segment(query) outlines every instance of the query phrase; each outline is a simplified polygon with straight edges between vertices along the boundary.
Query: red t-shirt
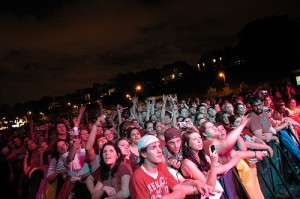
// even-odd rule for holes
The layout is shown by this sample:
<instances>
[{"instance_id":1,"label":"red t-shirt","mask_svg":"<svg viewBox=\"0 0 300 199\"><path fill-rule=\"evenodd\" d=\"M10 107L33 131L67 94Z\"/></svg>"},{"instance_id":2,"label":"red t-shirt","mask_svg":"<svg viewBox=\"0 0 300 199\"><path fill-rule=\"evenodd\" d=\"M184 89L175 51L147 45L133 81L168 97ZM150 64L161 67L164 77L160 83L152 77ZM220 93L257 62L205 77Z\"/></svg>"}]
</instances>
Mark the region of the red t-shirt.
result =
<instances>
[{"instance_id":1,"label":"red t-shirt","mask_svg":"<svg viewBox=\"0 0 300 199\"><path fill-rule=\"evenodd\" d=\"M260 119L259 115L255 114L257 113L252 112L250 113L249 114L250 119L251 117L251 122L246 125L248 126L246 126L250 131L251 132L255 131L259 129L262 129L261 122L260 124Z\"/></svg>"},{"instance_id":2,"label":"red t-shirt","mask_svg":"<svg viewBox=\"0 0 300 199\"><path fill-rule=\"evenodd\" d=\"M159 164L157 168L158 171L158 175L156 179L144 172L144 170L140 167L135 171L130 180L129 188L130 190L130 195L131 199L144 199L148 198L151 199L155 199L162 198L162 196L167 194L170 193L170 189L171 189L178 184L178 183L172 175L168 170L165 164L161 163L162 164Z\"/></svg>"},{"instance_id":3,"label":"red t-shirt","mask_svg":"<svg viewBox=\"0 0 300 199\"><path fill-rule=\"evenodd\" d=\"M124 162L121 162L119 166L117 171L115 172L113 177L112 178L111 180L109 177L109 179L102 182L104 186L110 186L115 188L117 192L121 190L121 179L123 175L132 175L132 171L131 166ZM101 181L100 178L99 181Z\"/></svg>"},{"instance_id":4,"label":"red t-shirt","mask_svg":"<svg viewBox=\"0 0 300 199\"><path fill-rule=\"evenodd\" d=\"M246 126L252 133L257 130L262 129L263 134L264 133L268 133L270 132L269 130L271 126L271 123L268 116L266 112L264 112L258 115L256 113L252 112L248 114L251 119L251 122Z\"/></svg>"}]
</instances>

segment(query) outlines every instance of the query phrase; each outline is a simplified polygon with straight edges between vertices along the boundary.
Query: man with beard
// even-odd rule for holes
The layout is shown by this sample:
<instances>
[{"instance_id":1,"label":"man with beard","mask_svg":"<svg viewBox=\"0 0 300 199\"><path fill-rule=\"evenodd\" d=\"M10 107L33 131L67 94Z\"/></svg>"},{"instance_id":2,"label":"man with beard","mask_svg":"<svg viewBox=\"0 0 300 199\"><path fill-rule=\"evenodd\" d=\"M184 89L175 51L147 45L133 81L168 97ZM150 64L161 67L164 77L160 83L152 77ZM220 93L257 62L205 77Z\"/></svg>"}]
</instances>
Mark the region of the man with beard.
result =
<instances>
[{"instance_id":1,"label":"man with beard","mask_svg":"<svg viewBox=\"0 0 300 199\"><path fill-rule=\"evenodd\" d=\"M260 138L266 142L268 142L271 140L278 139L277 137L273 135L270 131L272 125L267 112L263 112L263 104L259 96L250 98L250 103L252 110L247 114L251 119L251 120L246 127L248 129L257 137ZM273 181L274 188L272 191L278 190L279 188L279 184L281 183L277 175L272 175L273 171L275 174L275 172L272 167L272 172L264 173L263 176L259 175L259 180L261 187L262 190L266 199L271 197L269 190L271 188L267 188L264 181L267 181L268 184L272 184ZM271 166L269 162L270 161L261 161L257 163L257 168L261 171L265 168L270 168ZM279 154L276 153L275 146L270 143L269 144L272 148L274 152L274 155L272 159L276 160L280 159ZM279 165L276 165L277 169L279 169Z\"/></svg>"},{"instance_id":2,"label":"man with beard","mask_svg":"<svg viewBox=\"0 0 300 199\"><path fill-rule=\"evenodd\" d=\"M260 138L266 142L268 142L272 140L276 141L276 143L280 143L278 137L273 135L271 131L272 127L268 114L265 112L263 112L263 105L260 98L258 97L254 97L250 99L250 104L252 108L252 112L251 110L248 115L251 119L251 121L247 126L247 127L256 137Z\"/></svg>"}]
</instances>

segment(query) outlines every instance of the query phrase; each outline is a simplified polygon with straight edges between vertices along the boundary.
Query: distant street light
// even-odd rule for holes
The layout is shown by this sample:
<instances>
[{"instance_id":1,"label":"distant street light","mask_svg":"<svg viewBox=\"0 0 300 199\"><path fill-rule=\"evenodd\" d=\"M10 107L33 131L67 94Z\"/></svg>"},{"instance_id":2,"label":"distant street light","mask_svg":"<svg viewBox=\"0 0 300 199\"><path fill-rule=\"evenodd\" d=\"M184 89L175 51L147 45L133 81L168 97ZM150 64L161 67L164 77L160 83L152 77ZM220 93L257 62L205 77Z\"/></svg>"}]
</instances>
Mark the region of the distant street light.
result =
<instances>
[{"instance_id":1,"label":"distant street light","mask_svg":"<svg viewBox=\"0 0 300 199\"><path fill-rule=\"evenodd\" d=\"M136 96L137 94L137 93L141 92L142 88L142 86L138 84L137 86L136 84L135 91Z\"/></svg>"},{"instance_id":2,"label":"distant street light","mask_svg":"<svg viewBox=\"0 0 300 199\"><path fill-rule=\"evenodd\" d=\"M130 94L126 94L126 98L129 100L131 100L131 98Z\"/></svg>"},{"instance_id":3,"label":"distant street light","mask_svg":"<svg viewBox=\"0 0 300 199\"><path fill-rule=\"evenodd\" d=\"M32 112L30 111L28 111L27 114L28 119L30 119L32 115Z\"/></svg>"},{"instance_id":4,"label":"distant street light","mask_svg":"<svg viewBox=\"0 0 300 199\"><path fill-rule=\"evenodd\" d=\"M140 85L137 85L136 88L136 92L141 91L141 89L142 89Z\"/></svg>"},{"instance_id":5,"label":"distant street light","mask_svg":"<svg viewBox=\"0 0 300 199\"><path fill-rule=\"evenodd\" d=\"M222 72L220 72L219 75L221 77L223 77L225 88L226 86L226 78L224 73Z\"/></svg>"}]
</instances>

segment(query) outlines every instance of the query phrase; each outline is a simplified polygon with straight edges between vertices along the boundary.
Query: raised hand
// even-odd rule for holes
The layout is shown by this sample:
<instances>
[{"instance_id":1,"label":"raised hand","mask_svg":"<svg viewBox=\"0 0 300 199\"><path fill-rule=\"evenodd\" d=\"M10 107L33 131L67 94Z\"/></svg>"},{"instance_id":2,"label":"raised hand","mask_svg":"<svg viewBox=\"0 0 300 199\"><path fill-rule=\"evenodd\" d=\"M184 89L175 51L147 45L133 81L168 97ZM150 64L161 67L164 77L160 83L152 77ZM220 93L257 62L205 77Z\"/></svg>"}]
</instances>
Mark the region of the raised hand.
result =
<instances>
[{"instance_id":1,"label":"raised hand","mask_svg":"<svg viewBox=\"0 0 300 199\"><path fill-rule=\"evenodd\" d=\"M211 149L212 147L211 146L213 145L210 145L209 148L209 153L211 161L211 165L217 166L218 162L218 155L217 150L214 150L212 153Z\"/></svg>"},{"instance_id":2,"label":"raised hand","mask_svg":"<svg viewBox=\"0 0 300 199\"><path fill-rule=\"evenodd\" d=\"M83 114L84 113L86 109L86 105L82 104L81 105L79 110L79 114Z\"/></svg>"},{"instance_id":3,"label":"raised hand","mask_svg":"<svg viewBox=\"0 0 300 199\"><path fill-rule=\"evenodd\" d=\"M132 97L132 102L133 104L137 104L138 102L138 98L139 97L136 96Z\"/></svg>"},{"instance_id":4,"label":"raised hand","mask_svg":"<svg viewBox=\"0 0 300 199\"><path fill-rule=\"evenodd\" d=\"M73 117L73 119L74 127L78 127L80 123L79 119L77 118L79 117Z\"/></svg>"},{"instance_id":5,"label":"raised hand","mask_svg":"<svg viewBox=\"0 0 300 199\"><path fill-rule=\"evenodd\" d=\"M163 104L166 104L167 100L167 97L164 93L162 97Z\"/></svg>"}]
</instances>

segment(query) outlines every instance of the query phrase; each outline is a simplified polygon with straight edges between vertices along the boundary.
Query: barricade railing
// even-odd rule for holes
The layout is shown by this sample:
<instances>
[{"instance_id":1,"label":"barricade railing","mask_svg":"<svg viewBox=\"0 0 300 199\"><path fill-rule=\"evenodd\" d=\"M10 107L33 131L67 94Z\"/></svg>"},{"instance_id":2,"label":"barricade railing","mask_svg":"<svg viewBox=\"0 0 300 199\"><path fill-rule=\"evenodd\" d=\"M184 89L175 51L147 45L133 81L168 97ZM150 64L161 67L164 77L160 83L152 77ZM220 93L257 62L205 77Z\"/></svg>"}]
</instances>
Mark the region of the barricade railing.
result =
<instances>
[{"instance_id":1,"label":"barricade railing","mask_svg":"<svg viewBox=\"0 0 300 199\"><path fill-rule=\"evenodd\" d=\"M248 199L250 199L251 198L248 193L246 189L241 181L240 177L239 176L236 168L232 169L232 171L236 181L244 193L244 194L243 198Z\"/></svg>"},{"instance_id":2,"label":"barricade railing","mask_svg":"<svg viewBox=\"0 0 300 199\"><path fill-rule=\"evenodd\" d=\"M297 180L300 185L300 178L298 174L297 173L297 172L294 167L290 161L288 157L285 153L283 149L279 146L277 146L279 150L280 151L282 156L285 160L285 161L291 169L294 175L294 176ZM288 150L287 152L289 153Z\"/></svg>"},{"instance_id":3,"label":"barricade railing","mask_svg":"<svg viewBox=\"0 0 300 199\"><path fill-rule=\"evenodd\" d=\"M284 151L280 146L280 145L273 143L275 142L271 142L267 144L274 149L274 155L276 150L277 151L277 155L276 156L272 158L267 156L264 159L266 165L269 165L270 168L263 168L263 170L257 166L257 170L259 175L265 184L270 193L271 193L272 197L277 198L276 194L280 190L276 189L276 187L274 177L274 172L284 187L286 191L289 196L289 198L295 198L291 192L282 174L286 173L287 172L283 171L282 166L283 161L284 161L289 165L299 182L300 182L299 176L297 174L292 164L289 159L284 152ZM272 180L271 183L268 179L267 180L265 176L269 176L267 175L271 176ZM277 165L277 167L274 161L276 161ZM268 162L265 161L268 160Z\"/></svg>"}]
</instances>

